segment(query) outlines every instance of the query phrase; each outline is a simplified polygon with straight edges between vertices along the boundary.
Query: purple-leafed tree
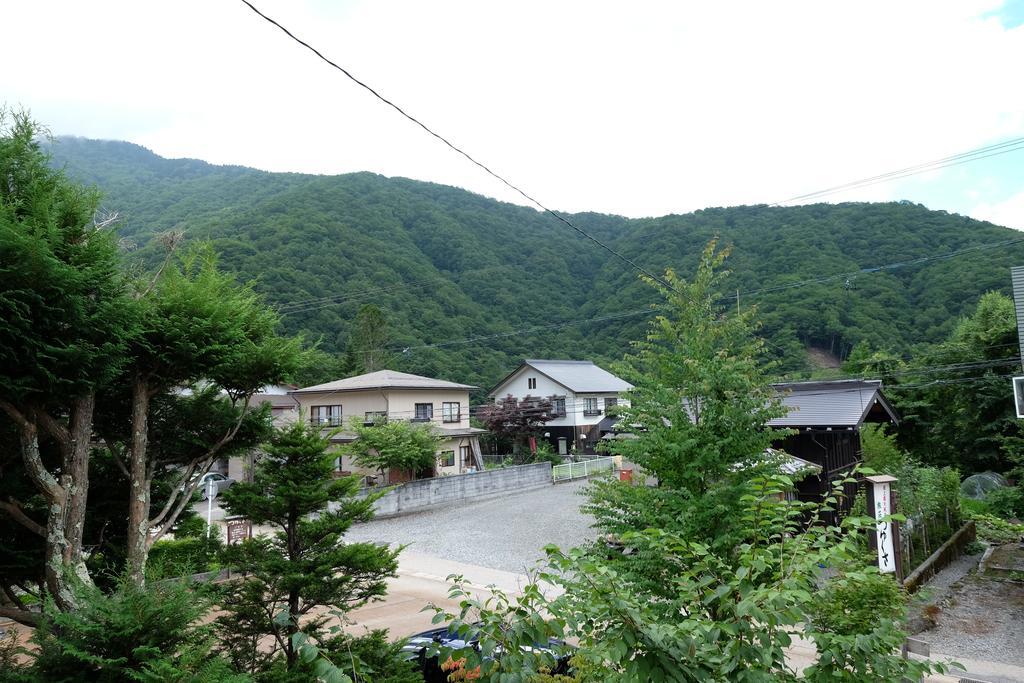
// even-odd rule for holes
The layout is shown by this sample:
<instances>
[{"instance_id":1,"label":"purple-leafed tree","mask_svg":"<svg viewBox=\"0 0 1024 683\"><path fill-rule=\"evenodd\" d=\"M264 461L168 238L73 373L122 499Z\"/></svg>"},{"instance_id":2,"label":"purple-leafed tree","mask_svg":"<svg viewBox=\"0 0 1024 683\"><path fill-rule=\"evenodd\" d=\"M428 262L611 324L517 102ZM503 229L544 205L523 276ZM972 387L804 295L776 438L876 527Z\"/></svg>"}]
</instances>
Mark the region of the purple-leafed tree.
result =
<instances>
[{"instance_id":1,"label":"purple-leafed tree","mask_svg":"<svg viewBox=\"0 0 1024 683\"><path fill-rule=\"evenodd\" d=\"M491 433L508 439L512 442L515 453L526 450L529 437L540 435L545 424L556 417L553 402L548 398L529 396L520 399L510 395L480 407L476 416Z\"/></svg>"}]
</instances>

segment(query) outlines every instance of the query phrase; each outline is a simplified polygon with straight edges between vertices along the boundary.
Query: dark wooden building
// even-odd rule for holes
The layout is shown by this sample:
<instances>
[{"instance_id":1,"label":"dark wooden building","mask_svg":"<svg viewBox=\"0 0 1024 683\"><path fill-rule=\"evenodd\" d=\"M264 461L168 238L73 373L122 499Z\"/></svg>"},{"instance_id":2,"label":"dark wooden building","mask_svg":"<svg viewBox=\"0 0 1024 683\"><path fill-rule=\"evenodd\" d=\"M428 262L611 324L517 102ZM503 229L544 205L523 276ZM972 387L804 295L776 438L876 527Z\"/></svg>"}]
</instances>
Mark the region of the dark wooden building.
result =
<instances>
[{"instance_id":1,"label":"dark wooden building","mask_svg":"<svg viewBox=\"0 0 1024 683\"><path fill-rule=\"evenodd\" d=\"M787 415L769 422L772 427L793 429L795 433L776 442L774 446L780 450L818 465L822 468L818 476L809 476L797 483L799 499L809 501L820 501L831 489L831 482L846 476L854 466L862 460L860 431L865 423L898 423L898 416L883 394L881 380L834 380L776 384L775 388L782 394L784 404L789 411ZM856 486L849 486L844 506L847 510L856 491Z\"/></svg>"}]
</instances>

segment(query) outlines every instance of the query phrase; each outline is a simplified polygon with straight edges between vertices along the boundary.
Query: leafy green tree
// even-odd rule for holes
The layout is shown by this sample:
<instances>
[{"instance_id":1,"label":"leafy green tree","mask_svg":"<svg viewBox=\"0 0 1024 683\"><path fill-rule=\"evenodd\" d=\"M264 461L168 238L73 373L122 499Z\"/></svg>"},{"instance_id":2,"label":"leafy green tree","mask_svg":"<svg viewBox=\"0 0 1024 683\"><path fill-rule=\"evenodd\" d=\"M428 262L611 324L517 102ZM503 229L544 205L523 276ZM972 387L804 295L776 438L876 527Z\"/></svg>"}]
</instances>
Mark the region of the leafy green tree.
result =
<instances>
[{"instance_id":1,"label":"leafy green tree","mask_svg":"<svg viewBox=\"0 0 1024 683\"><path fill-rule=\"evenodd\" d=\"M282 654L288 672L301 666L295 635L301 632L312 638L322 636L328 619L316 608L328 608L342 614L385 594L387 578L396 575L398 550L371 543L344 543L343 536L353 523L372 518L375 496L359 497L357 478L334 478L335 454L327 451L330 441L302 420L276 432L258 463L252 483L237 483L222 494L225 510L247 517L254 525L272 527L273 536L262 535L229 548L224 559L250 577L229 587L221 604L226 614L217 620L222 644L238 668L253 673L267 669ZM271 647L263 648L259 641L269 636Z\"/></svg>"},{"instance_id":2,"label":"leafy green tree","mask_svg":"<svg viewBox=\"0 0 1024 683\"><path fill-rule=\"evenodd\" d=\"M428 469L433 471L437 455L437 448L441 438L429 424L420 425L401 420L389 420L366 425L357 418L351 421L348 428L356 437L355 441L344 446L343 451L352 455L359 465L380 470L383 478L391 468L409 472L413 477L417 473Z\"/></svg>"},{"instance_id":3,"label":"leafy green tree","mask_svg":"<svg viewBox=\"0 0 1024 683\"><path fill-rule=\"evenodd\" d=\"M549 653L535 647L551 638L579 643L573 660L594 680L677 681L762 681L901 680L945 668L940 664L903 659L898 650L906 635L902 628L907 598L896 582L865 563L858 538L875 524L871 518L846 517L841 528L821 523L822 515L835 499L819 504L785 500L794 483L783 475L768 475L749 481L734 520L744 540L735 547L725 548L691 540L674 530L649 529L624 535L621 540L630 554L642 548L665 558L665 588L656 600L608 554L584 548L564 551L549 546L547 565L515 600L498 592L482 597L456 578L451 594L461 605L456 613L435 607L435 621L447 623L479 647L440 651L441 658L465 659L464 670L480 667L481 681L525 681L554 668L556 656L568 653L556 644ZM812 639L822 656L800 676L787 661L786 650L799 635ZM560 588L555 598L542 590L546 583ZM838 496L849 480L837 482L832 496ZM826 581L822 567L829 567L836 576ZM823 597L833 609L822 611Z\"/></svg>"},{"instance_id":4,"label":"leafy green tree","mask_svg":"<svg viewBox=\"0 0 1024 683\"><path fill-rule=\"evenodd\" d=\"M198 624L211 607L210 599L204 592L182 582L164 582L143 588L130 581L123 581L112 594L105 594L95 588L79 588L78 609L72 612L61 611L51 604L46 608L44 619L32 638L39 648L30 667L34 681L126 683L130 681L190 683L241 683L250 679L233 671L226 659L213 653L212 628Z\"/></svg>"},{"instance_id":5,"label":"leafy green tree","mask_svg":"<svg viewBox=\"0 0 1024 683\"><path fill-rule=\"evenodd\" d=\"M140 311L139 331L133 336L122 379L129 397L125 443L125 468L129 477L129 541L127 557L129 576L142 583L148 548L190 503L198 478L236 437L249 416L248 401L265 384L281 382L300 365L300 340L276 335L278 317L249 286L239 286L233 277L218 270L215 254L207 246L190 250L180 257L172 253L156 277L137 293L136 304ZM150 448L150 422L153 418L154 398L174 393L179 386L207 382L227 395L213 414L231 413L228 423L219 433L200 434L190 445L203 444L172 453L159 453ZM152 481L159 470L172 464L181 470L180 480L166 504L155 515L151 515Z\"/></svg>"},{"instance_id":6,"label":"leafy green tree","mask_svg":"<svg viewBox=\"0 0 1024 683\"><path fill-rule=\"evenodd\" d=\"M619 408L622 424L628 424L636 439L614 441L612 451L641 466L657 479L684 525L694 539L728 541L721 532L730 523L728 514L753 472L763 463L765 451L781 433L766 426L771 419L785 415L780 399L767 379L763 342L754 336L756 325L753 309L737 311L719 304L722 279L728 274L719 269L729 252L712 241L706 246L692 281L685 281L672 270L666 271L663 282L648 280L665 299L643 340L634 343L634 352L622 363L621 372L635 387L630 393L630 405ZM612 500L629 507L632 498L623 496L611 485L597 489L594 508ZM649 501L656 495L645 492L636 495ZM622 509L624 519L634 516Z\"/></svg>"},{"instance_id":7,"label":"leafy green tree","mask_svg":"<svg viewBox=\"0 0 1024 683\"><path fill-rule=\"evenodd\" d=\"M377 371L385 368L392 354L387 347L390 339L387 320L382 310L374 304L365 304L359 310L355 318L354 326L346 347L345 361L351 374L356 375Z\"/></svg>"},{"instance_id":8,"label":"leafy green tree","mask_svg":"<svg viewBox=\"0 0 1024 683\"><path fill-rule=\"evenodd\" d=\"M958 467L964 475L989 470L1005 472L1024 460L1024 435L1013 404L1013 394L1007 378L1007 365L1013 363L1017 352L1017 332L1013 300L997 292L989 292L981 298L973 314L960 320L948 340L928 350L901 378L901 386L891 388L904 419L896 435L899 443L926 464Z\"/></svg>"},{"instance_id":9,"label":"leafy green tree","mask_svg":"<svg viewBox=\"0 0 1024 683\"><path fill-rule=\"evenodd\" d=\"M61 172L51 169L37 139L46 132L26 115L0 109L0 320L0 411L17 438L3 447L19 450L26 478L45 507L45 522L20 513L33 502L9 498L4 511L29 531L45 539L44 575L47 590L59 607L72 607L75 599L65 576L70 570L87 582L82 542L89 485L89 455L96 396L119 372L134 323L125 279L120 275L117 248L108 220L97 214L98 193L68 180ZM56 450L56 458L44 461L48 440ZM0 603L0 614L9 609Z\"/></svg>"}]
</instances>

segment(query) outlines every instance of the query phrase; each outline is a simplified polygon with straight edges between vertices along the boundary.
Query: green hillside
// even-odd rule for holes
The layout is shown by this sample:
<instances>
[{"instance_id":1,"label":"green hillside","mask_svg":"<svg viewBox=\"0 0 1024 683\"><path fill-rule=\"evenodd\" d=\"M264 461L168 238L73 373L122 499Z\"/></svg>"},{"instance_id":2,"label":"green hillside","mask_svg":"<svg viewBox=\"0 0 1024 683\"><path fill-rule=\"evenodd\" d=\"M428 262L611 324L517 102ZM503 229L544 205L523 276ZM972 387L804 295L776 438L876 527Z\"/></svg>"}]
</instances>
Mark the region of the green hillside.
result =
<instances>
[{"instance_id":1,"label":"green hillside","mask_svg":"<svg viewBox=\"0 0 1024 683\"><path fill-rule=\"evenodd\" d=\"M396 349L396 368L489 386L523 357L618 359L642 332L646 313L557 327L563 321L608 317L643 309L656 298L626 265L546 215L450 187L365 173L331 176L271 173L192 160L168 160L130 143L61 138L52 148L55 160L77 179L98 185L106 194L105 207L122 212L125 244L146 261L158 255L149 238L165 229L183 230L190 239L213 239L227 266L245 279L254 279L270 301L282 307L286 328L321 338L326 351L342 350L358 307L372 301L386 311ZM655 273L670 265L686 275L703 245L715 234L733 246L731 287L740 290L740 306L758 305L771 346L788 371L812 370L806 349L813 347L843 358L857 341L905 354L917 343L940 341L987 289L1009 290L1009 265L1024 263L1024 243L852 277L834 277L848 272L1023 237L1016 231L907 203L856 204L783 207L747 206L636 220L597 214L578 214L572 220ZM754 291L825 277L823 282L769 292ZM542 325L552 328L527 334L510 334ZM492 337L471 343L447 344L472 337Z\"/></svg>"}]
</instances>

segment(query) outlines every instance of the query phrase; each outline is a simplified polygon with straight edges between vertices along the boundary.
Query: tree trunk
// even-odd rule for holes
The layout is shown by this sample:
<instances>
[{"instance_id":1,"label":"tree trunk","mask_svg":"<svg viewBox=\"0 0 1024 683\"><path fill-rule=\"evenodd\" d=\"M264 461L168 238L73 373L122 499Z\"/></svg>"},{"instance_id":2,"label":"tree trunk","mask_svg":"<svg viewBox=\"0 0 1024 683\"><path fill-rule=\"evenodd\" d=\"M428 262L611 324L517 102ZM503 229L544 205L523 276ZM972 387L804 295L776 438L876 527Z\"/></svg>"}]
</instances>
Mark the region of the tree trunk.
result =
<instances>
[{"instance_id":1,"label":"tree trunk","mask_svg":"<svg viewBox=\"0 0 1024 683\"><path fill-rule=\"evenodd\" d=\"M70 440L68 451L65 455L66 469L70 475L66 489L67 493L65 532L67 543L64 554L65 565L74 569L82 580L89 581L82 555L82 547L89 483L89 460L91 444L93 416L95 405L95 393L91 393L75 400L71 412L69 424Z\"/></svg>"},{"instance_id":2,"label":"tree trunk","mask_svg":"<svg viewBox=\"0 0 1024 683\"><path fill-rule=\"evenodd\" d=\"M65 532L67 497L66 488L62 485L70 480L70 474L63 474L59 483L43 466L39 448L38 429L36 423L26 420L19 423L19 433L23 458L31 478L48 502L45 544L45 555L44 576L47 591L60 610L71 610L75 605L74 596L67 583L65 575L65 557L68 551L68 542Z\"/></svg>"},{"instance_id":3,"label":"tree trunk","mask_svg":"<svg viewBox=\"0 0 1024 683\"><path fill-rule=\"evenodd\" d=\"M131 415L131 437L128 453L128 464L130 487L128 526L127 570L130 579L135 585L144 585L146 561L148 556L149 519L151 500L151 489L148 474L148 420L150 397L148 382L142 377L137 375L132 382Z\"/></svg>"}]
</instances>

